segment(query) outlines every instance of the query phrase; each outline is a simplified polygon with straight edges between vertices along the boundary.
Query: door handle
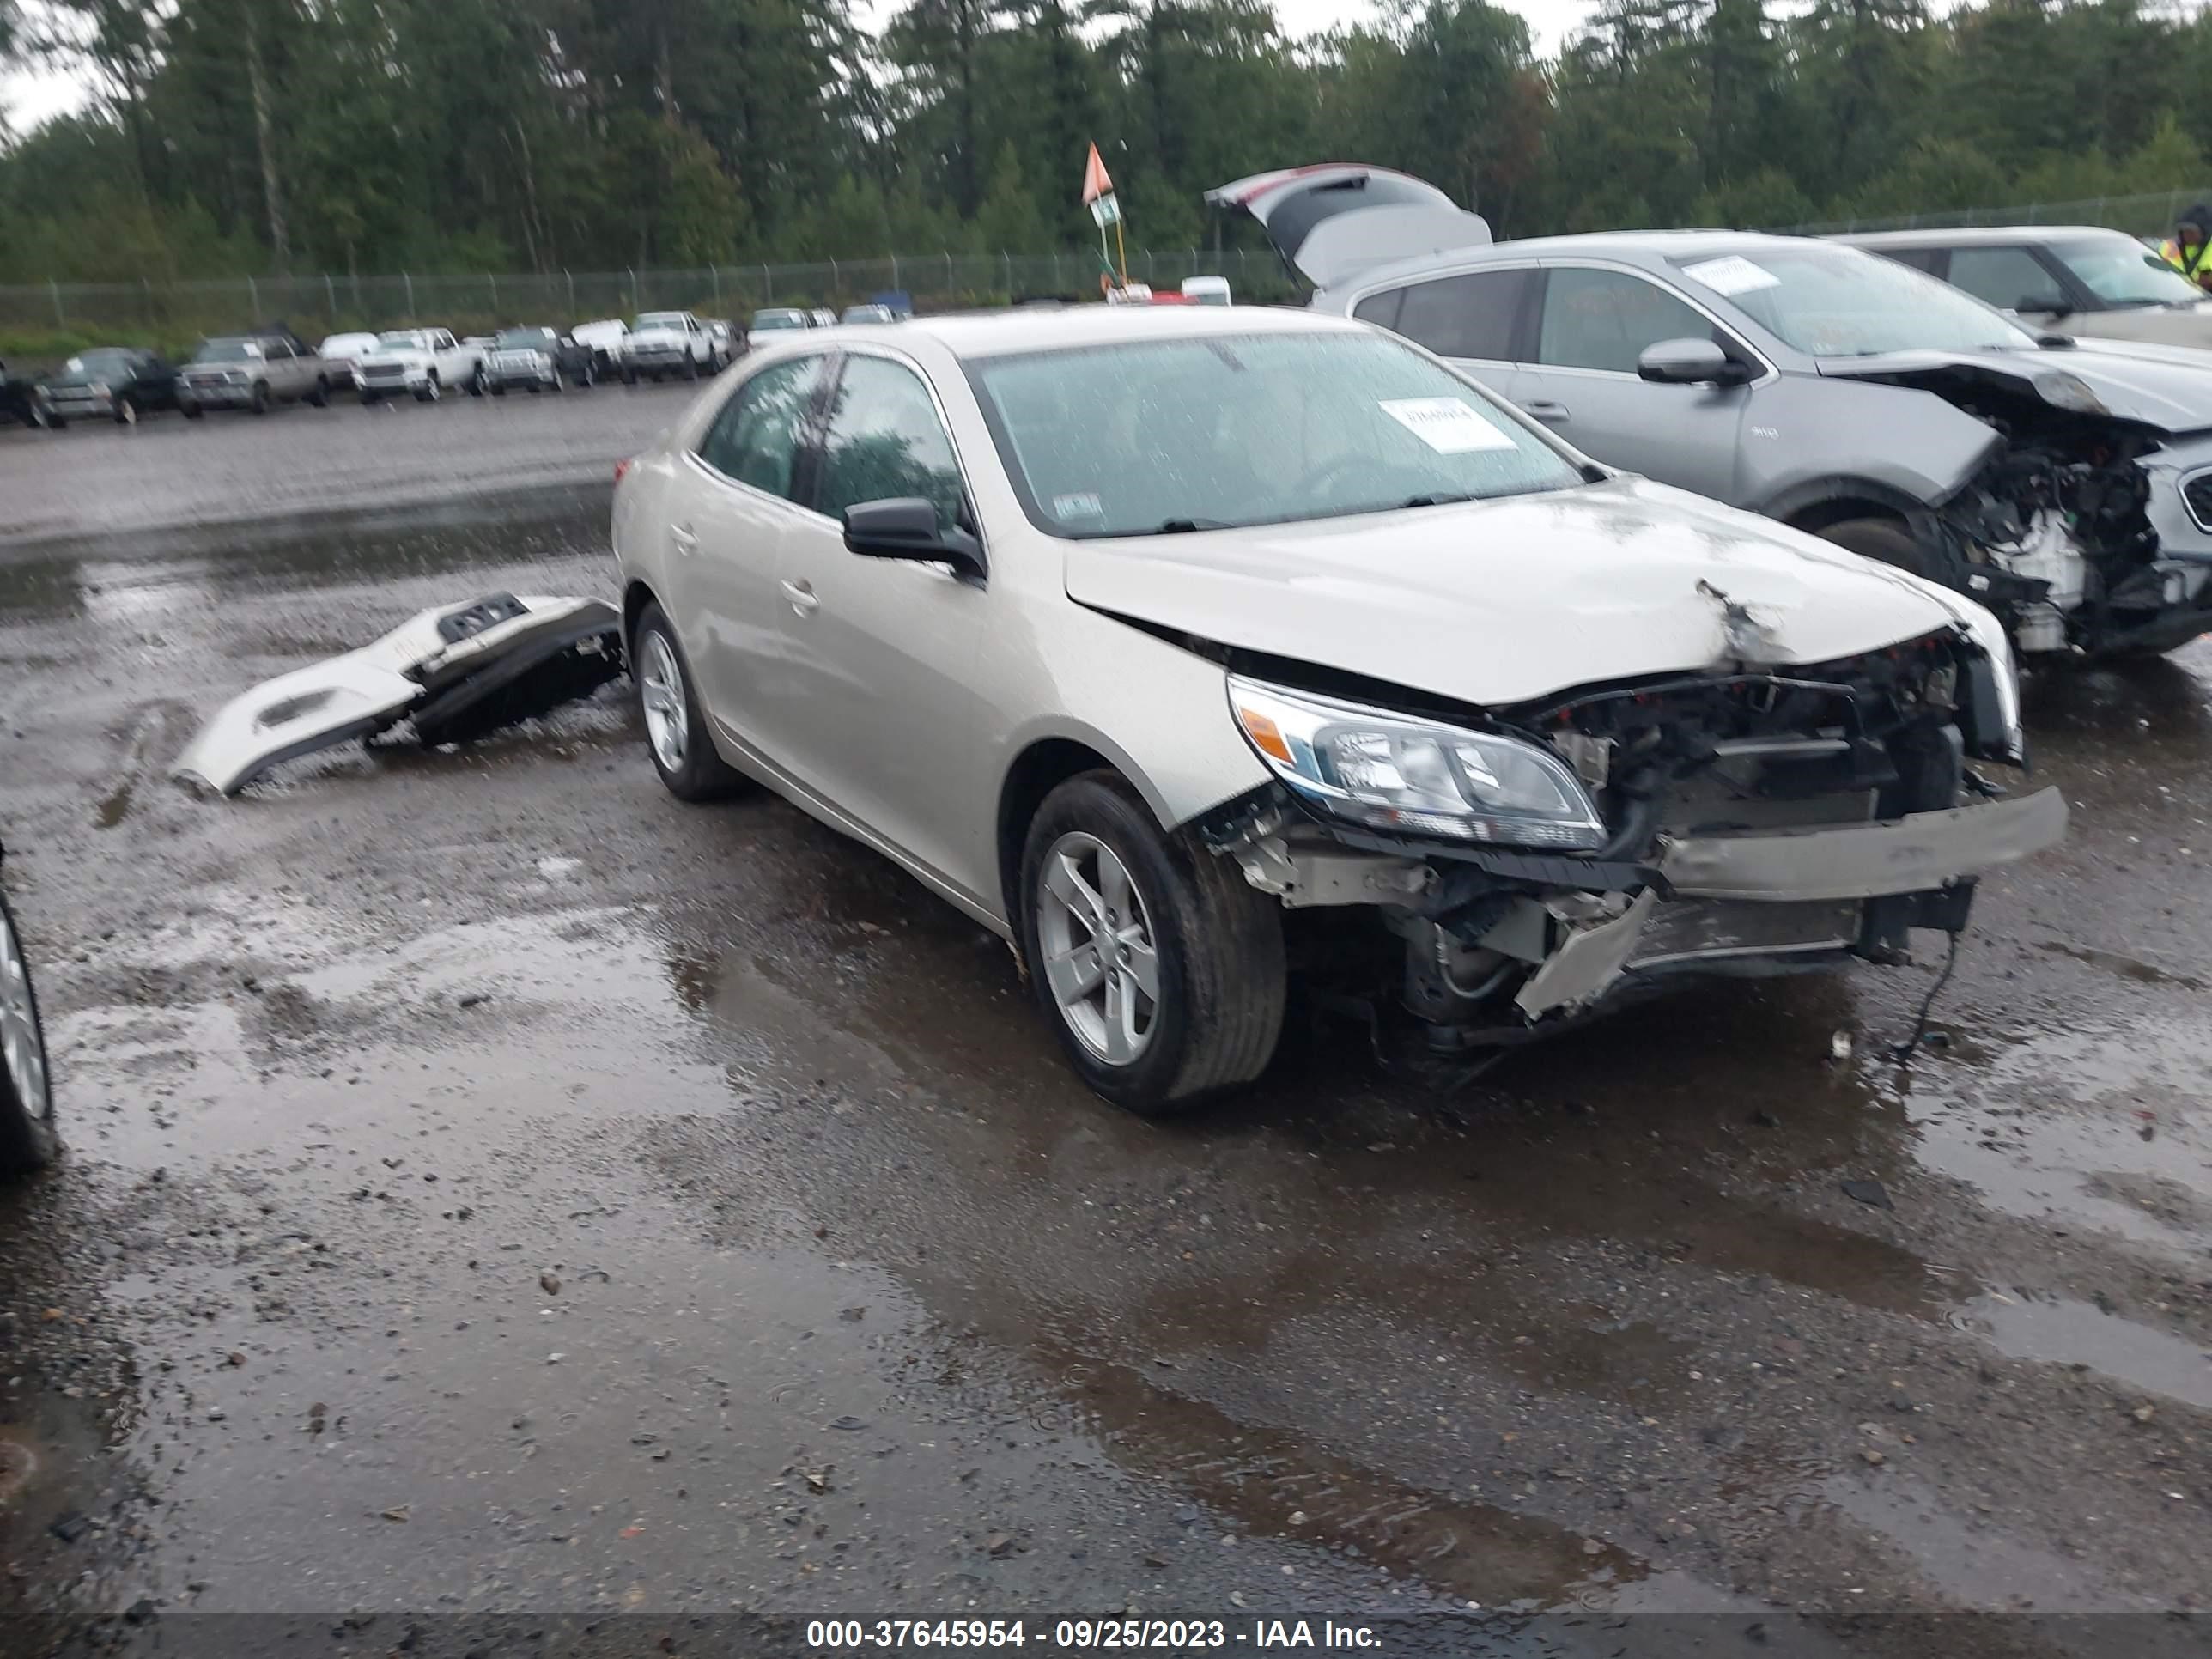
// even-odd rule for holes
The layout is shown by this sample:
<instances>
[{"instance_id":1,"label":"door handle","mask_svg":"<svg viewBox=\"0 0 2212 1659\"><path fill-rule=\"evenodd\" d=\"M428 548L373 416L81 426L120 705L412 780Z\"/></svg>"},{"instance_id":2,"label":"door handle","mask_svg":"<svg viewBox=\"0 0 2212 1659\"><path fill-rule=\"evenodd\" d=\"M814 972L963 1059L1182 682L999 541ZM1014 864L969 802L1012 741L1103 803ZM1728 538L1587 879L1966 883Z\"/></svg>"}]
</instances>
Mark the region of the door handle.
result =
<instances>
[{"instance_id":1,"label":"door handle","mask_svg":"<svg viewBox=\"0 0 2212 1659\"><path fill-rule=\"evenodd\" d=\"M1534 400L1522 404L1524 410L1533 417L1549 422L1565 422L1569 417L1569 410L1565 404L1551 400Z\"/></svg>"},{"instance_id":2,"label":"door handle","mask_svg":"<svg viewBox=\"0 0 2212 1659\"><path fill-rule=\"evenodd\" d=\"M805 580L793 581L786 580L781 583L781 591L796 615L802 617L810 616L819 608L820 599Z\"/></svg>"},{"instance_id":3,"label":"door handle","mask_svg":"<svg viewBox=\"0 0 2212 1659\"><path fill-rule=\"evenodd\" d=\"M696 534L688 524L672 525L669 532L670 539L679 552L687 556L696 551L700 542Z\"/></svg>"}]
</instances>

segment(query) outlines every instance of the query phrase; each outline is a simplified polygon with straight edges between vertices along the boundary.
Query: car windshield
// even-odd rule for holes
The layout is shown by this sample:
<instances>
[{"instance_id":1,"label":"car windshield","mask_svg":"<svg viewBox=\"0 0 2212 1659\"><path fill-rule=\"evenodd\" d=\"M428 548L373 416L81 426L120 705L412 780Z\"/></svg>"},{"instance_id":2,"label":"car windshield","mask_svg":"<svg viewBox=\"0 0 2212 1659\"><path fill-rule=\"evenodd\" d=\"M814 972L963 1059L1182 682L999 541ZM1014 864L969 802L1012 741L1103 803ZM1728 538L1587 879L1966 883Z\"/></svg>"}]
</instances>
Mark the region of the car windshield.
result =
<instances>
[{"instance_id":1,"label":"car windshield","mask_svg":"<svg viewBox=\"0 0 2212 1659\"><path fill-rule=\"evenodd\" d=\"M196 353L194 361L200 362L236 362L261 357L262 352L258 343L242 339L217 339L204 342Z\"/></svg>"},{"instance_id":2,"label":"car windshield","mask_svg":"<svg viewBox=\"0 0 2212 1659\"><path fill-rule=\"evenodd\" d=\"M860 305L848 307L842 314L842 321L850 324L865 323L887 323L892 320L892 314L887 307L878 305Z\"/></svg>"},{"instance_id":3,"label":"car windshield","mask_svg":"<svg viewBox=\"0 0 2212 1659\"><path fill-rule=\"evenodd\" d=\"M494 337L493 344L497 348L522 349L542 349L551 343L554 337L550 330L541 329L513 329L501 331Z\"/></svg>"},{"instance_id":4,"label":"car windshield","mask_svg":"<svg viewBox=\"0 0 2212 1659\"><path fill-rule=\"evenodd\" d=\"M637 319L635 327L639 331L662 329L683 330L686 323L683 313L643 313Z\"/></svg>"},{"instance_id":5,"label":"car windshield","mask_svg":"<svg viewBox=\"0 0 2212 1659\"><path fill-rule=\"evenodd\" d=\"M66 372L74 374L87 373L113 374L128 370L131 366L131 356L121 349L96 349L70 358L65 365Z\"/></svg>"},{"instance_id":6,"label":"car windshield","mask_svg":"<svg viewBox=\"0 0 2212 1659\"><path fill-rule=\"evenodd\" d=\"M795 310L774 310L755 313L750 325L752 331L764 331L782 329L803 328L808 325L805 313Z\"/></svg>"},{"instance_id":7,"label":"car windshield","mask_svg":"<svg viewBox=\"0 0 2212 1659\"><path fill-rule=\"evenodd\" d=\"M426 336L416 331L386 331L378 337L378 346L386 348L428 349L428 340Z\"/></svg>"},{"instance_id":8,"label":"car windshield","mask_svg":"<svg viewBox=\"0 0 2212 1659\"><path fill-rule=\"evenodd\" d=\"M978 360L968 368L999 450L1033 523L1050 535L1071 538L1159 534L1312 520L1571 487L1584 480L1566 457L1470 386L1402 343L1377 335L1330 331L1156 339Z\"/></svg>"},{"instance_id":9,"label":"car windshield","mask_svg":"<svg viewBox=\"0 0 2212 1659\"><path fill-rule=\"evenodd\" d=\"M2135 239L2115 233L2106 235L2053 244L2050 251L2105 304L2118 307L2195 304L2207 297L2197 286Z\"/></svg>"},{"instance_id":10,"label":"car windshield","mask_svg":"<svg viewBox=\"0 0 2212 1659\"><path fill-rule=\"evenodd\" d=\"M1856 357L1901 351L2033 348L2034 337L1963 292L1910 267L1859 250L1810 244L1765 244L1746 254L1717 257L1703 252L1674 259L1683 276L1725 301L1789 345L1817 357Z\"/></svg>"}]
</instances>

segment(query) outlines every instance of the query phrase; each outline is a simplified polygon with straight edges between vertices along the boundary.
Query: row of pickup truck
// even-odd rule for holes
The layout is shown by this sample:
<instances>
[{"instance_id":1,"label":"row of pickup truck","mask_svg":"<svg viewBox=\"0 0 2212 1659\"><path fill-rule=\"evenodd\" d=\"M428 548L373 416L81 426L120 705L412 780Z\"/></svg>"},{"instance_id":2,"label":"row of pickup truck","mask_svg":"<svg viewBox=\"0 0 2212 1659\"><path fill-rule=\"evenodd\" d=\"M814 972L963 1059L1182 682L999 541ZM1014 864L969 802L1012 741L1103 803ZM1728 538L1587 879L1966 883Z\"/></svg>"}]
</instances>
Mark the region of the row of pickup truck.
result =
<instances>
[{"instance_id":1,"label":"row of pickup truck","mask_svg":"<svg viewBox=\"0 0 2212 1659\"><path fill-rule=\"evenodd\" d=\"M623 380L693 379L717 373L744 350L744 337L733 325L684 312L651 312L631 319L609 319L560 330L549 326L512 326L490 336L460 337L442 326L337 334L313 346L283 327L208 338L179 366L144 348L119 345L93 348L75 355L56 372L33 379L8 376L0 364L0 417L12 416L34 426L60 428L74 420L100 419L132 425L144 414L172 408L193 419L213 409L242 409L259 415L283 403L325 405L335 392L351 391L366 404L403 397L433 403L451 391L503 396L507 391L558 392L618 375Z\"/></svg>"}]
</instances>

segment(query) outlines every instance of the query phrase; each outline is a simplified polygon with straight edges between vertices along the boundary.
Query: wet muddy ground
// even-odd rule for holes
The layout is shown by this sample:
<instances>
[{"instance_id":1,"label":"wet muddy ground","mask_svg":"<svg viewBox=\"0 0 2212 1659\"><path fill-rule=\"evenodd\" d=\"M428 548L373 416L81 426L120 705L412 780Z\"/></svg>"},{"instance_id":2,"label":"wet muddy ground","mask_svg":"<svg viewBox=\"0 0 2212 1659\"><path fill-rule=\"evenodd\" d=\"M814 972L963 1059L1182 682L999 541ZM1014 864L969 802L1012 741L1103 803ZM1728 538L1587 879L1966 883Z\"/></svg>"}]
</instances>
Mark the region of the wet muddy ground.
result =
<instances>
[{"instance_id":1,"label":"wet muddy ground","mask_svg":"<svg viewBox=\"0 0 2212 1659\"><path fill-rule=\"evenodd\" d=\"M1827 1615L1960 1608L2108 1613L2202 1607L2212 1489L2212 648L2032 688L2039 765L2077 809L2067 848L1990 883L1934 1026L1942 1047L1892 1063L1933 968L1688 991L1514 1060L1449 1098L1382 1072L1341 1029L1297 1030L1263 1085L1214 1116L1166 1128L1121 1117L1072 1084L1000 945L877 859L771 799L687 809L660 789L621 690L462 753L337 753L217 804L165 776L198 717L248 684L363 641L421 606L497 590L611 594L601 484L564 482L526 495L253 528L155 530L155 504L103 502L61 543L0 550L0 835L46 1000L70 1157L0 1206L0 1607L178 1613L556 1613L1412 1615L1463 1608ZM116 478L149 430L0 442L0 474ZM513 401L397 411L457 434L517 413ZM568 404L564 444L621 449ZM349 409L270 417L292 428L384 419Z\"/></svg>"}]
</instances>

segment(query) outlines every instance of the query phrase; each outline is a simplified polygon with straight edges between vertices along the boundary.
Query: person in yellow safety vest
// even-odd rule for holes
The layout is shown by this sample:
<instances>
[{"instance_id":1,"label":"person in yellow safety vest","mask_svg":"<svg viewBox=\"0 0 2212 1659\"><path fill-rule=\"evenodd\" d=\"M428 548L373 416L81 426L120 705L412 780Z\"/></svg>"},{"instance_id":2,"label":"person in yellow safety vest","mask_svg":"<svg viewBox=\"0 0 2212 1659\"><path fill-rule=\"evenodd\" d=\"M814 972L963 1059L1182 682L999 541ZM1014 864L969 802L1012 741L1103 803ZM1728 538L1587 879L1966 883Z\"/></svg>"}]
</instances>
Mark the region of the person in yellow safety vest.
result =
<instances>
[{"instance_id":1,"label":"person in yellow safety vest","mask_svg":"<svg viewBox=\"0 0 2212 1659\"><path fill-rule=\"evenodd\" d=\"M2178 220L2174 235L2164 242L2160 250L2163 258L2174 268L2204 289L2212 289L2212 208L2202 204L2191 206Z\"/></svg>"}]
</instances>

